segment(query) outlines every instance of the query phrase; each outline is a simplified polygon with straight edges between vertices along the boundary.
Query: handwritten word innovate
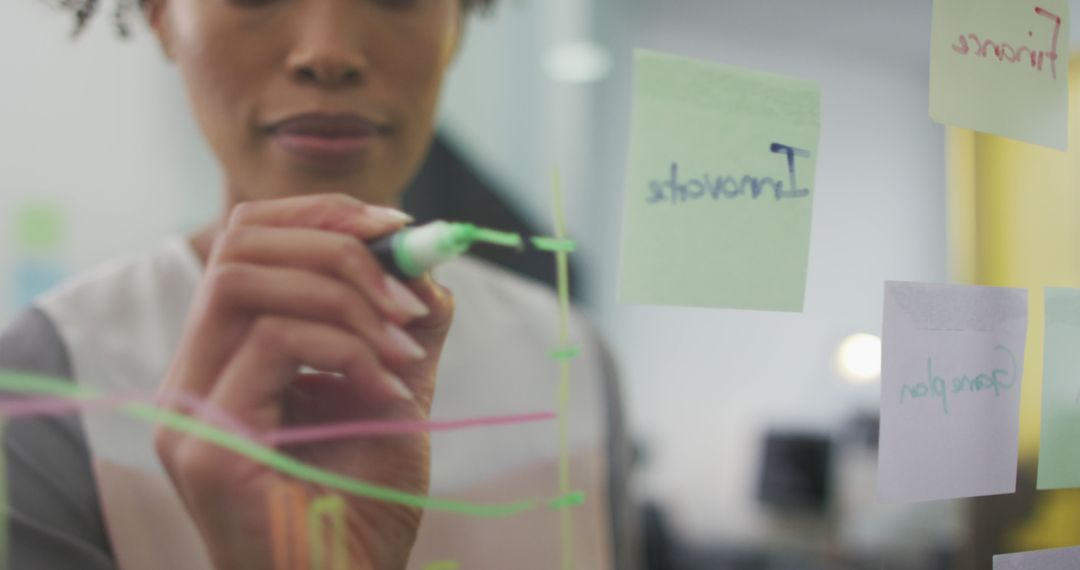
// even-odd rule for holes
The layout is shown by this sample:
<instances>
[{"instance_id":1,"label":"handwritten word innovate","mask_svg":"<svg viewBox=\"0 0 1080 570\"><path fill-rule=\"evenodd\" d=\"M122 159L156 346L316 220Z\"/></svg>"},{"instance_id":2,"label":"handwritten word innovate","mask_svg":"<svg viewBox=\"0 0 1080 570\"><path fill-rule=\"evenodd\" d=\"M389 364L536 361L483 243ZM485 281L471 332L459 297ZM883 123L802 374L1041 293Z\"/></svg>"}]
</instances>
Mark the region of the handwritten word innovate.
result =
<instances>
[{"instance_id":1,"label":"handwritten word innovate","mask_svg":"<svg viewBox=\"0 0 1080 570\"><path fill-rule=\"evenodd\" d=\"M1056 65L1058 57L1057 47L1062 21L1060 16L1040 7L1035 7L1035 13L1046 18L1054 24L1050 50L1037 50L1025 45L1014 47L1008 43L999 43L989 39L982 40L975 33L961 34L958 39L959 44L953 44L952 48L957 53L963 56L972 55L983 58L991 57L991 53L999 62L1018 63L1023 59L1030 63L1031 68L1043 71L1045 59L1050 61L1050 73L1052 78L1057 79ZM1028 37L1034 37L1034 31L1028 31ZM970 37L972 44L967 41Z\"/></svg>"},{"instance_id":2,"label":"handwritten word innovate","mask_svg":"<svg viewBox=\"0 0 1080 570\"><path fill-rule=\"evenodd\" d=\"M1008 390L1015 385L1017 377L1017 364L1014 354L1004 346L995 346L995 352L1001 352L1008 356L1012 365L1011 370L996 368L988 373L978 373L973 377L963 375L951 378L947 384L945 377L934 375L932 358L927 358L927 381L914 384L903 384L900 393L900 402L904 403L906 399L918 400L925 398L936 398L940 399L944 414L949 415L948 397L980 392L993 391L994 397L998 397L1002 390Z\"/></svg>"},{"instance_id":3,"label":"handwritten word innovate","mask_svg":"<svg viewBox=\"0 0 1080 570\"><path fill-rule=\"evenodd\" d=\"M650 193L647 199L648 204L667 202L675 204L701 199L707 196L715 200L723 198L735 198L748 195L754 199L759 198L768 186L776 200L806 197L810 191L806 188L799 188L796 179L796 157L810 158L810 151L774 142L770 147L771 153L784 154L787 159L790 186L785 188L784 182L768 177L757 178L749 175L743 176L741 180L731 176L720 176L714 179L705 174L699 179L692 179L682 183L679 178L679 165L676 161L671 164L670 177L665 181L655 180L649 182Z\"/></svg>"}]
</instances>

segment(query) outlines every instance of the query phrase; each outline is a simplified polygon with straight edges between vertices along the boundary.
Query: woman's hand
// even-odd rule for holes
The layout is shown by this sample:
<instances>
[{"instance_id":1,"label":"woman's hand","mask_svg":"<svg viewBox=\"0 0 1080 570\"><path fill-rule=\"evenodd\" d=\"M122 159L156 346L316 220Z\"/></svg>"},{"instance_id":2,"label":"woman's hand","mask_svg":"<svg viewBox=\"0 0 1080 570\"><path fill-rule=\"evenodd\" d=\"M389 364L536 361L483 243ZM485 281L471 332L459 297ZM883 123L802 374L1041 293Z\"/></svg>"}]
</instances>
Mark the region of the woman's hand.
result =
<instances>
[{"instance_id":1,"label":"woman's hand","mask_svg":"<svg viewBox=\"0 0 1080 570\"><path fill-rule=\"evenodd\" d=\"M167 406L191 413L174 394L192 395L229 414L259 436L285 427L366 419L427 420L430 409L437 363L452 317L452 303L447 291L426 278L405 286L385 274L363 243L401 228L408 219L395 210L367 205L341 195L320 195L247 203L237 206L216 240L180 346L163 388ZM156 438L158 454L201 533L216 566L221 570L266 569L273 567L267 496L290 477L196 438L161 427ZM412 434L348 439L286 447L282 451L319 468L411 493L426 494L429 480L429 443L426 434ZM421 518L420 510L346 495L350 568L396 569L405 567ZM298 374L301 365L346 376ZM311 488L310 497L327 491Z\"/></svg>"}]
</instances>

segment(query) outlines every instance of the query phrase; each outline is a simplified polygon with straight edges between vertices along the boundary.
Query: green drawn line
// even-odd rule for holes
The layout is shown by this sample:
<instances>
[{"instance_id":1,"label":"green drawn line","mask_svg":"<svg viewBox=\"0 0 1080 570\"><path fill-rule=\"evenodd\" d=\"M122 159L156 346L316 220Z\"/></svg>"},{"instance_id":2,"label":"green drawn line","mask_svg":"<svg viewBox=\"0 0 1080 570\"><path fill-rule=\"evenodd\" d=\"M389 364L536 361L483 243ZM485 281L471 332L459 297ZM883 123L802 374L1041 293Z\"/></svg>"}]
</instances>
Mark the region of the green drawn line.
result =
<instances>
[{"instance_id":1,"label":"green drawn line","mask_svg":"<svg viewBox=\"0 0 1080 570\"><path fill-rule=\"evenodd\" d=\"M562 252L571 253L576 251L576 244L573 240L541 236L531 237L531 243L537 250L552 252Z\"/></svg>"},{"instance_id":2,"label":"green drawn line","mask_svg":"<svg viewBox=\"0 0 1080 570\"><path fill-rule=\"evenodd\" d=\"M185 415L143 404L130 404L124 406L133 415L152 422L160 423L171 429L189 434L296 478L352 494L403 505L426 509L452 512L481 517L503 517L517 514L536 508L537 500L528 500L512 503L486 505L424 497L369 483L330 472L301 462L238 436L224 432Z\"/></svg>"},{"instance_id":3,"label":"green drawn line","mask_svg":"<svg viewBox=\"0 0 1080 570\"><path fill-rule=\"evenodd\" d=\"M559 486L559 494L565 497L570 494L570 448L569 441L570 377L570 361L566 359L559 360L560 378L558 390ZM569 286L568 251L556 251L557 284L559 308L559 346L570 346L569 333ZM572 570L574 565L573 544L572 512L568 509L561 509L562 570ZM553 173L553 183L552 192L555 235L558 240L566 240L566 226L563 205L560 175L557 167Z\"/></svg>"},{"instance_id":4,"label":"green drawn line","mask_svg":"<svg viewBox=\"0 0 1080 570\"><path fill-rule=\"evenodd\" d=\"M511 247L520 249L524 246L522 238L519 234L477 227L472 237L476 241L488 243L507 247Z\"/></svg>"},{"instance_id":5,"label":"green drawn line","mask_svg":"<svg viewBox=\"0 0 1080 570\"><path fill-rule=\"evenodd\" d=\"M554 510L564 509L584 504L586 497L585 493L580 491L570 493L562 497L553 500L549 503L549 507Z\"/></svg>"},{"instance_id":6,"label":"green drawn line","mask_svg":"<svg viewBox=\"0 0 1080 570\"><path fill-rule=\"evenodd\" d=\"M11 392L28 393L80 400L86 400L98 397L97 392L67 381L28 374L8 372L0 372L0 388Z\"/></svg>"},{"instance_id":7,"label":"green drawn line","mask_svg":"<svg viewBox=\"0 0 1080 570\"><path fill-rule=\"evenodd\" d=\"M323 570L327 568L324 558L326 540L324 534L323 523L328 517L332 526L331 545L330 550L333 562L332 570L348 570L347 552L345 546L345 502L341 495L332 494L320 497L312 502L307 512L309 535L311 570Z\"/></svg>"},{"instance_id":8,"label":"green drawn line","mask_svg":"<svg viewBox=\"0 0 1080 570\"><path fill-rule=\"evenodd\" d=\"M455 561L439 561L428 564L424 568L424 570L460 570L460 564Z\"/></svg>"},{"instance_id":9,"label":"green drawn line","mask_svg":"<svg viewBox=\"0 0 1080 570\"><path fill-rule=\"evenodd\" d=\"M571 360L580 356L581 352L580 348L576 346L572 346L564 348L553 350L550 354L551 357L556 360Z\"/></svg>"},{"instance_id":10,"label":"green drawn line","mask_svg":"<svg viewBox=\"0 0 1080 570\"><path fill-rule=\"evenodd\" d=\"M358 496L424 509L449 512L478 517L508 517L538 508L540 501L533 499L501 504L481 504L433 498L404 492L336 474L301 462L238 435L226 432L186 415L140 403L129 403L118 406L130 415L152 423L159 423L169 428L192 436L299 479ZM62 380L18 373L0 372L0 390L85 400L100 399L100 393Z\"/></svg>"},{"instance_id":11,"label":"green drawn line","mask_svg":"<svg viewBox=\"0 0 1080 570\"><path fill-rule=\"evenodd\" d=\"M8 539L9 535L8 520L9 520L8 497L9 492L7 481L6 450L3 445L6 422L0 417L0 570L7 570L10 564L9 559Z\"/></svg>"}]
</instances>

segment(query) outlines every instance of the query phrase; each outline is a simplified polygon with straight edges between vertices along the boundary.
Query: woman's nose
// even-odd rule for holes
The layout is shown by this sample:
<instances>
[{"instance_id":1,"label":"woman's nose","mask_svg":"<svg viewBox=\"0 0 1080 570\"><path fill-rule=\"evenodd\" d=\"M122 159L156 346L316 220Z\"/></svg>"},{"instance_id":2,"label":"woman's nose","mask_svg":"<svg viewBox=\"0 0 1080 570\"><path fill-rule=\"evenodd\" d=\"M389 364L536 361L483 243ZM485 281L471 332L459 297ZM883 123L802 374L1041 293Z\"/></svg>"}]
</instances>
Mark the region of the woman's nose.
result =
<instances>
[{"instance_id":1,"label":"woman's nose","mask_svg":"<svg viewBox=\"0 0 1080 570\"><path fill-rule=\"evenodd\" d=\"M348 86L360 83L367 72L368 64L361 38L361 26L349 22L350 18L338 10L316 9L305 15L306 21L302 27L287 61L290 75L297 81L328 87ZM321 4L335 4L329 2Z\"/></svg>"}]
</instances>

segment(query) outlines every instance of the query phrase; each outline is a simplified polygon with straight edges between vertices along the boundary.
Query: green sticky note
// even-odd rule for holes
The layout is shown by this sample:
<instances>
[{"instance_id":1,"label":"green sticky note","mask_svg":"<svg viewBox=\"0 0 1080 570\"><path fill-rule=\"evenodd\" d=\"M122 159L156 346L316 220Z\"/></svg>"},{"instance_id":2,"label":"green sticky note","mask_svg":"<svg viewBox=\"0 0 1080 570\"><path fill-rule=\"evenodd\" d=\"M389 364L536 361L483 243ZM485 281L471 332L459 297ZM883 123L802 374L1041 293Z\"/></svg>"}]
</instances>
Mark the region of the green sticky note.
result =
<instances>
[{"instance_id":1,"label":"green sticky note","mask_svg":"<svg viewBox=\"0 0 1080 570\"><path fill-rule=\"evenodd\" d=\"M1068 91L1069 13L1068 0L934 0L931 51L931 79L930 112L934 121L994 134L1059 149L1066 149L1068 141Z\"/></svg>"},{"instance_id":2,"label":"green sticky note","mask_svg":"<svg viewBox=\"0 0 1080 570\"><path fill-rule=\"evenodd\" d=\"M1037 485L1037 489L1056 489L1080 487L1080 390L1080 299L1080 290L1047 288L1045 294L1044 374L1042 396L1042 418Z\"/></svg>"},{"instance_id":3,"label":"green sticky note","mask_svg":"<svg viewBox=\"0 0 1080 570\"><path fill-rule=\"evenodd\" d=\"M641 50L635 53L635 93L628 181L625 197L619 300L626 303L801 312L804 299L820 120L820 89L816 83Z\"/></svg>"},{"instance_id":4,"label":"green sticky note","mask_svg":"<svg viewBox=\"0 0 1080 570\"><path fill-rule=\"evenodd\" d=\"M57 205L47 202L29 202L17 206L14 210L16 233L16 242L21 248L32 251L44 251L58 247L64 238L66 227L66 221L63 210Z\"/></svg>"}]
</instances>

